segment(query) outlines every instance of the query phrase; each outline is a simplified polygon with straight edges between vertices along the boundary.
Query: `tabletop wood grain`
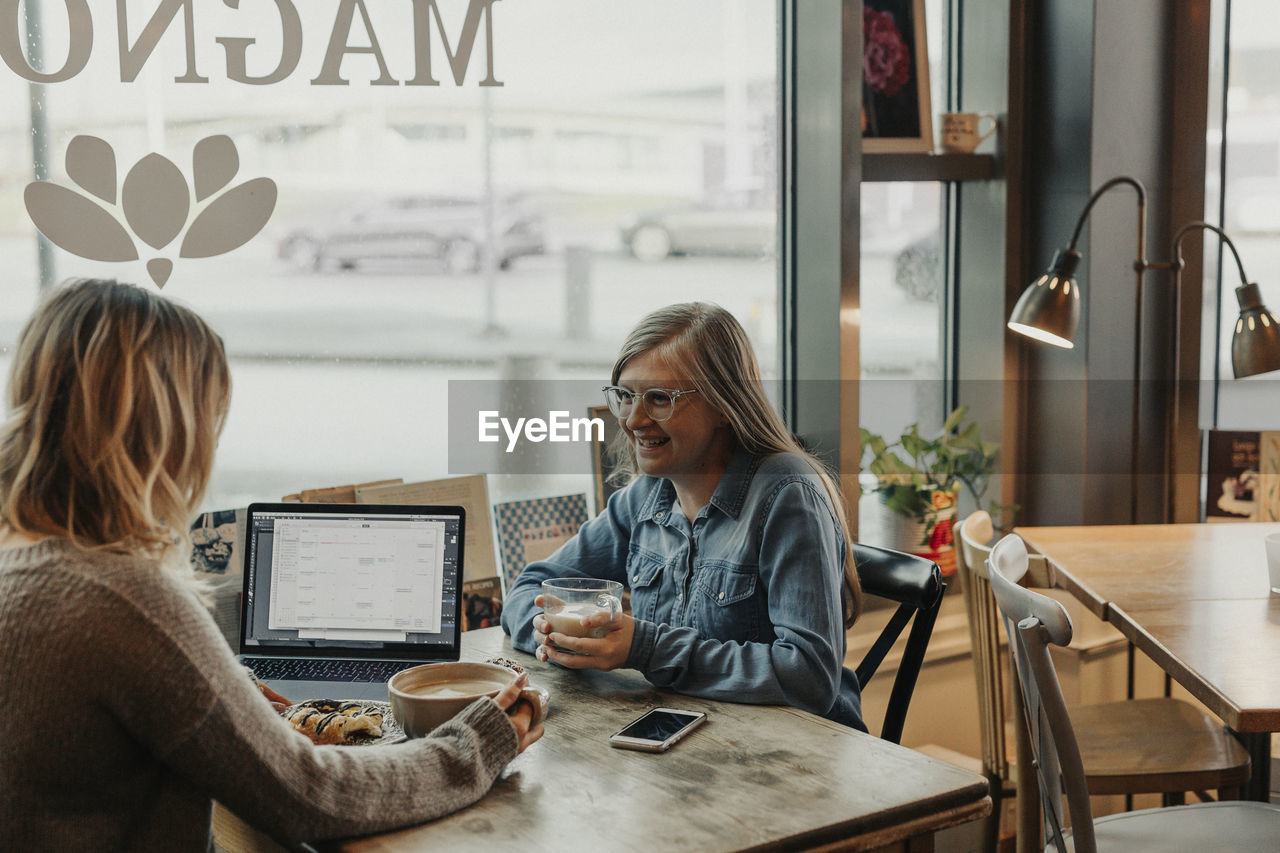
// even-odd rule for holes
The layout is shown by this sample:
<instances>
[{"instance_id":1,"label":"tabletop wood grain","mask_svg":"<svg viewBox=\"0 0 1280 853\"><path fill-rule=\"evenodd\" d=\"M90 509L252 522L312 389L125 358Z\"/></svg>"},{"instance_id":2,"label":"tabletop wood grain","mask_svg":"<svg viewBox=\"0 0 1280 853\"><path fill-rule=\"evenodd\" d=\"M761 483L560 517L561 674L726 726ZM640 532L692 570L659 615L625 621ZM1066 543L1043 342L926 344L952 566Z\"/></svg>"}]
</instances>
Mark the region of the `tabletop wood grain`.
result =
<instances>
[{"instance_id":1,"label":"tabletop wood grain","mask_svg":"<svg viewBox=\"0 0 1280 853\"><path fill-rule=\"evenodd\" d=\"M1192 600L1146 607L1113 605L1112 622L1134 643L1236 732L1280 732L1280 608L1280 595L1264 600Z\"/></svg>"},{"instance_id":2,"label":"tabletop wood grain","mask_svg":"<svg viewBox=\"0 0 1280 853\"><path fill-rule=\"evenodd\" d=\"M482 660L495 655L513 659L529 670L532 683L548 688L552 696L546 735L507 767L486 797L468 809L417 828L320 847L350 853L399 853L422 850L704 851L801 849L834 844L834 849L871 850L986 815L991 810L986 781L978 775L795 709L703 700L654 689L634 670L568 672L513 650L499 628L464 633L463 659ZM651 707L668 706L708 712L709 721L666 754L652 754L610 748L607 737Z\"/></svg>"},{"instance_id":3,"label":"tabletop wood grain","mask_svg":"<svg viewBox=\"0 0 1280 853\"><path fill-rule=\"evenodd\" d=\"M1112 601L1129 608L1204 599L1268 599L1270 595L1263 539L1266 534L1280 531L1280 524L1224 523L1212 524L1131 525L1017 528L1031 550L1050 557L1059 573L1057 584L1075 595L1099 617L1106 619L1106 605Z\"/></svg>"},{"instance_id":4,"label":"tabletop wood grain","mask_svg":"<svg viewBox=\"0 0 1280 853\"><path fill-rule=\"evenodd\" d=\"M1276 677L1280 651L1280 596L1271 595L1263 541L1267 534L1280 532L1280 523L1230 523L1208 524L1140 525L1017 528L1031 549L1045 555L1055 564L1057 584L1079 598L1092 612L1116 626L1126 637L1231 728L1252 757L1252 773L1245 790L1247 798L1267 801L1269 794L1271 732L1280 731L1280 678Z\"/></svg>"}]
</instances>

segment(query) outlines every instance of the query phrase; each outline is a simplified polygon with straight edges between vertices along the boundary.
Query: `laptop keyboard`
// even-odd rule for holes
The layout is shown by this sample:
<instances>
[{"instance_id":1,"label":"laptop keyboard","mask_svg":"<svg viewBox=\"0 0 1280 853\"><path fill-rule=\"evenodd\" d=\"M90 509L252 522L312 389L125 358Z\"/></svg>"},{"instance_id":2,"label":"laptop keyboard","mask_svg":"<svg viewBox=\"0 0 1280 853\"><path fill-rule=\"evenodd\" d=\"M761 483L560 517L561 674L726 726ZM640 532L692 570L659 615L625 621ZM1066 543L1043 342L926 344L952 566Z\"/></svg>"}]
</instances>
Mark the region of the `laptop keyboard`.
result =
<instances>
[{"instance_id":1,"label":"laptop keyboard","mask_svg":"<svg viewBox=\"0 0 1280 853\"><path fill-rule=\"evenodd\" d=\"M286 659L266 658L247 661L259 680L322 681L347 682L384 682L397 672L414 664L402 661L321 659Z\"/></svg>"}]
</instances>

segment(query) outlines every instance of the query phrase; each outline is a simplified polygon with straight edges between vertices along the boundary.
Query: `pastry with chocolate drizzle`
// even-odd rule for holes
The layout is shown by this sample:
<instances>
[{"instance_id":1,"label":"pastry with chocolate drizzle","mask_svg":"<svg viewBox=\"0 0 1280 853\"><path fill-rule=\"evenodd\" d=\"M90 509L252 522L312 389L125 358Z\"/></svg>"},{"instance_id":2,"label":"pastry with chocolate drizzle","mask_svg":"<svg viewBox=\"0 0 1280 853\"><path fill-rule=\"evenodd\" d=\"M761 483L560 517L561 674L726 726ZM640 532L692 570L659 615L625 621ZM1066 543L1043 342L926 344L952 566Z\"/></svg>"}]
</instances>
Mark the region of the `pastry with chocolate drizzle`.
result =
<instances>
[{"instance_id":1,"label":"pastry with chocolate drizzle","mask_svg":"<svg viewBox=\"0 0 1280 853\"><path fill-rule=\"evenodd\" d=\"M294 729L306 735L316 744L338 744L352 742L357 739L371 739L381 737L383 716L380 708L356 702L342 702L325 698L301 703L293 708L287 719Z\"/></svg>"}]
</instances>

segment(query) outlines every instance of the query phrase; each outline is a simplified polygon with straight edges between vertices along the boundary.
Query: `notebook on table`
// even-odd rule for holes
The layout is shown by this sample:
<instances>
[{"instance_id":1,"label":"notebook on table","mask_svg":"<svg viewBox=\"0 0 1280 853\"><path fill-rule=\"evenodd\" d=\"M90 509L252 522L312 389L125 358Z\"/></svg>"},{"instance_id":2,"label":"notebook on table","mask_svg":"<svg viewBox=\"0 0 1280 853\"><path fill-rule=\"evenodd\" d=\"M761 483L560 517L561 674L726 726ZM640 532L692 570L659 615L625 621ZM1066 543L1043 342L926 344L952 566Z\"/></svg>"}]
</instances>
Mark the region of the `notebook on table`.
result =
<instances>
[{"instance_id":1,"label":"notebook on table","mask_svg":"<svg viewBox=\"0 0 1280 853\"><path fill-rule=\"evenodd\" d=\"M317 698L387 700L386 679L410 665L459 659L461 634L461 585L466 512L459 506L425 506L285 503L252 505L248 507L239 659L262 681L294 703Z\"/></svg>"}]
</instances>

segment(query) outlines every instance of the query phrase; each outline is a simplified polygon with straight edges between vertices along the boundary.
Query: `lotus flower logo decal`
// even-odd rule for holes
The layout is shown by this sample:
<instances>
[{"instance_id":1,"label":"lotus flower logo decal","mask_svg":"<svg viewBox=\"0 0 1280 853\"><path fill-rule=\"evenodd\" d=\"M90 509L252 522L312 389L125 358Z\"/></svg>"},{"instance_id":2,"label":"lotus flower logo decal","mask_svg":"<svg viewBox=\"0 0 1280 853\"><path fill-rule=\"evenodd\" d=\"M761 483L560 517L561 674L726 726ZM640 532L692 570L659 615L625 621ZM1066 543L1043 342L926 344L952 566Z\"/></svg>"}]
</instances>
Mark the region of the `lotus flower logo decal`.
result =
<instances>
[{"instance_id":1,"label":"lotus flower logo decal","mask_svg":"<svg viewBox=\"0 0 1280 853\"><path fill-rule=\"evenodd\" d=\"M276 206L277 186L269 178L255 178L225 190L239 170L239 156L233 141L225 134L204 138L194 146L191 187L178 166L160 154L150 153L133 165L118 190L115 152L107 142L95 136L78 135L68 144L65 162L67 175L83 192L43 180L27 184L24 195L27 210L36 227L52 242L66 251L92 260L110 262L138 261L141 257L135 238L154 251L145 268L158 287L163 287L172 272L174 262L160 253L186 230L177 252L179 258L204 258L223 254L244 245L264 227Z\"/></svg>"}]
</instances>

